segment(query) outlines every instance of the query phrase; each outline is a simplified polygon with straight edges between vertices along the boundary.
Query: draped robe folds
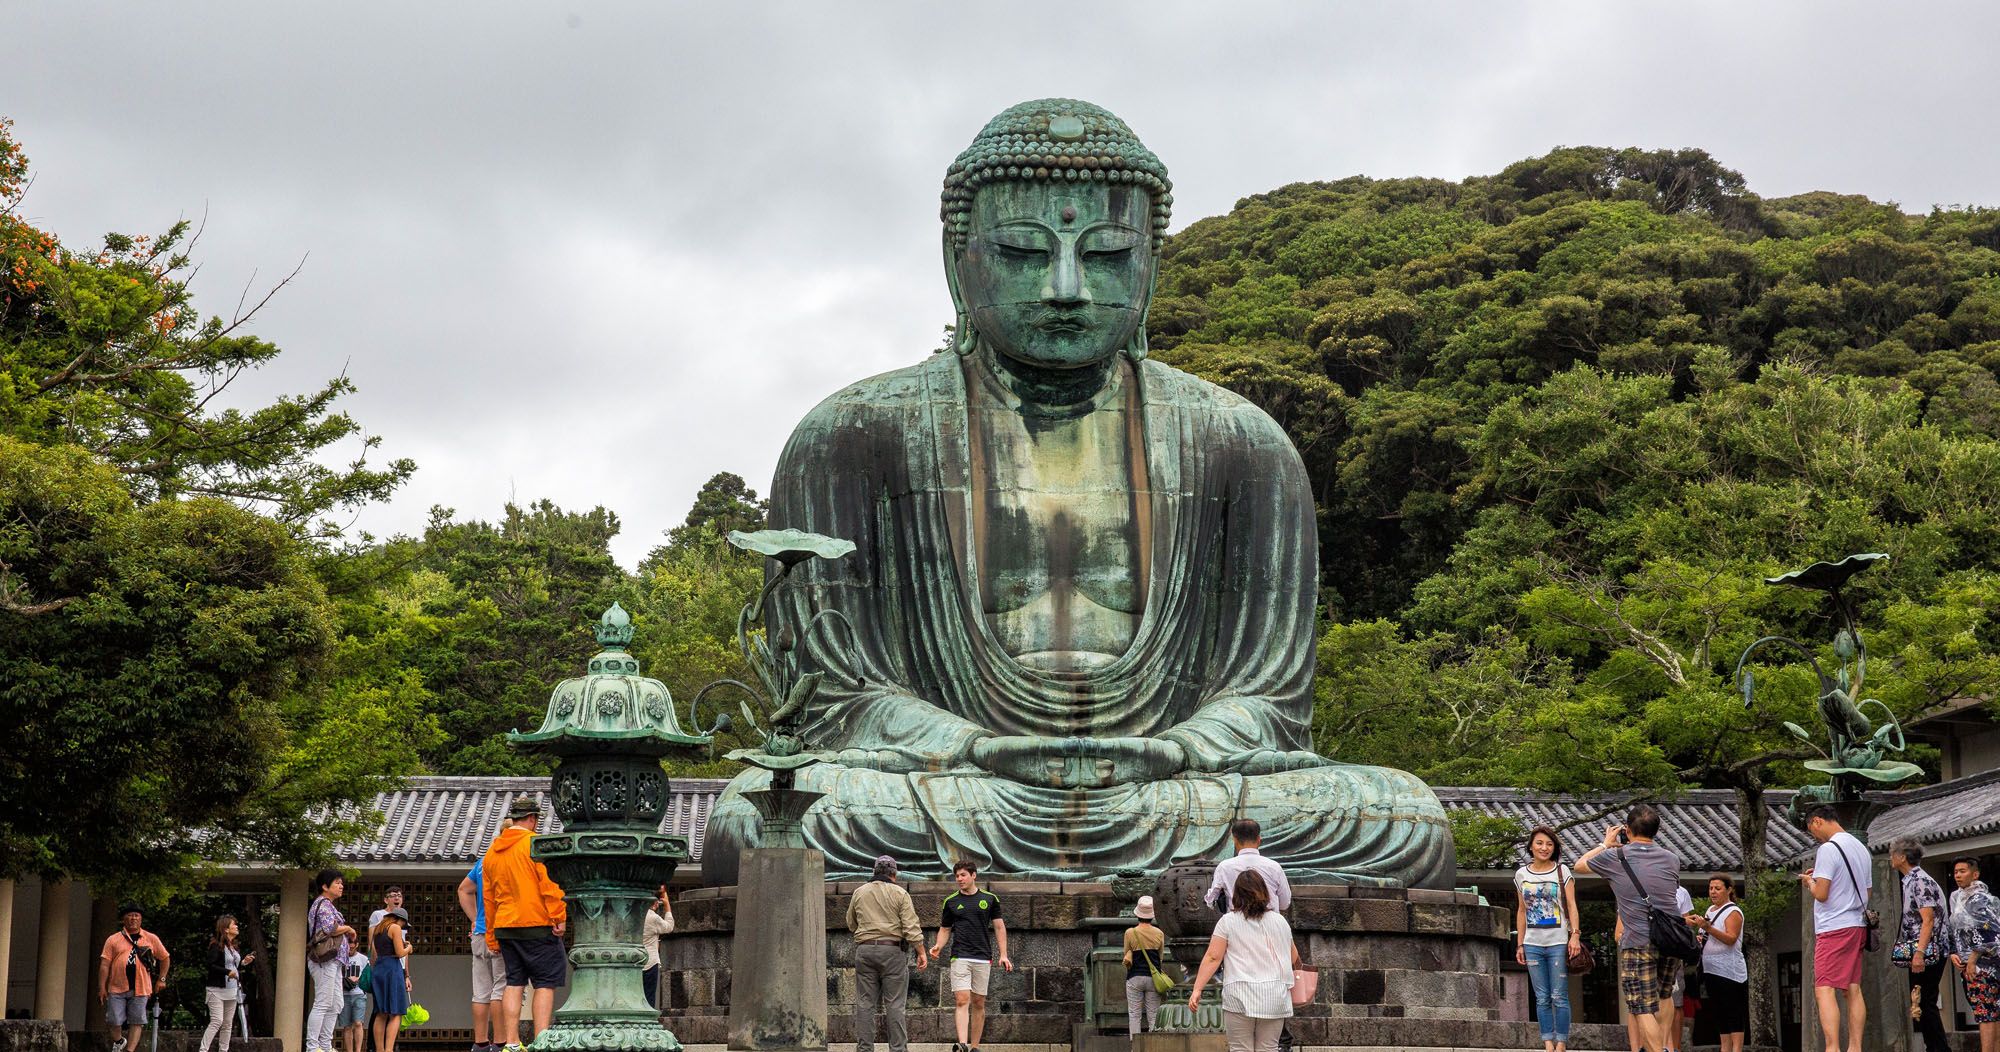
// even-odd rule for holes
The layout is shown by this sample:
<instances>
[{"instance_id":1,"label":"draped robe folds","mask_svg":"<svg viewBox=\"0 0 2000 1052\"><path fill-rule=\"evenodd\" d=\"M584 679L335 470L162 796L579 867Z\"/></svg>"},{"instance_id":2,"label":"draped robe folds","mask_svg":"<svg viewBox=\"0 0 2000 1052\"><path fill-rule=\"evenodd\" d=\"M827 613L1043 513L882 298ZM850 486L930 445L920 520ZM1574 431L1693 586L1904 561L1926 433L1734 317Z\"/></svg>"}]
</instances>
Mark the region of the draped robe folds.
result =
<instances>
[{"instance_id":1,"label":"draped robe folds","mask_svg":"<svg viewBox=\"0 0 2000 1052\"><path fill-rule=\"evenodd\" d=\"M1455 873L1451 835L1441 805L1422 782L1402 771L1341 763L1270 772L1271 752L1309 750L1317 569L1314 510L1302 465L1287 437L1264 412L1229 391L1150 360L1135 366L1149 498L1139 501L1141 558L1149 569L1136 638L1122 657L1088 673L1044 672L1018 664L1003 648L983 613L972 501L965 360L941 353L918 365L856 383L821 403L796 429L781 459L771 495L770 523L854 541L858 550L841 560L807 560L774 591L765 612L773 645L794 647L802 671L825 670L804 736L835 759L800 772L797 785L829 794L805 816L805 838L825 854L827 876L866 876L876 855L892 854L912 873L945 875L956 857L981 861L984 871L1030 879L1082 878L1225 853L1228 823L1242 815L1263 824L1266 851L1304 879L1448 888ZM1098 789L1066 789L1020 783L976 768L967 755L977 738L1000 736L1169 739L1186 751L1187 770L1168 778ZM752 769L733 779L708 821L703 863L708 883L733 883L739 850L756 845L756 816L740 792L768 785L768 773Z\"/></svg>"}]
</instances>

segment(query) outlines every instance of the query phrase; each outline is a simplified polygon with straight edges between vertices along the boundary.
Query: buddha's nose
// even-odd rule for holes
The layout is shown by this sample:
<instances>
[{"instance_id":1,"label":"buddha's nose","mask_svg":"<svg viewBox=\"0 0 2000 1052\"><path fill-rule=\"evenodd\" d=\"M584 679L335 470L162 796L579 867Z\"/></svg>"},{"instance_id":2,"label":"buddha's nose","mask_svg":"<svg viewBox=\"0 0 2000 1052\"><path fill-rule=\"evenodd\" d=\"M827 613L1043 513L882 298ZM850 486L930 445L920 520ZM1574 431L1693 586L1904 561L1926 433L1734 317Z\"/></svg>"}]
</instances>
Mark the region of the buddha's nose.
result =
<instances>
[{"instance_id":1,"label":"buddha's nose","mask_svg":"<svg viewBox=\"0 0 2000 1052\"><path fill-rule=\"evenodd\" d=\"M1042 288L1041 299L1044 304L1053 307L1079 307L1091 303L1092 298L1084 282L1079 252L1075 244L1064 244L1054 253L1048 283Z\"/></svg>"}]
</instances>

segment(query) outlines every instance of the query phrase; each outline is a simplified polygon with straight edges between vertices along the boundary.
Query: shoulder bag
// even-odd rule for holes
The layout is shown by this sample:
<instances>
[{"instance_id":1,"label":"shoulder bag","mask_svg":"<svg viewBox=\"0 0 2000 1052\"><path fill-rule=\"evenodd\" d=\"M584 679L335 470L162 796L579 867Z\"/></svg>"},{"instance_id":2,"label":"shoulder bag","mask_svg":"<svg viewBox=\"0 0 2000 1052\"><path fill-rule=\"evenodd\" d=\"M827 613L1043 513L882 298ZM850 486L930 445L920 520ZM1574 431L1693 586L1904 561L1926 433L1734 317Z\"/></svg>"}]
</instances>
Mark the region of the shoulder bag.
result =
<instances>
[{"instance_id":1,"label":"shoulder bag","mask_svg":"<svg viewBox=\"0 0 2000 1052\"><path fill-rule=\"evenodd\" d=\"M1835 848L1849 877L1851 885L1859 901L1864 907L1863 911L1865 928L1864 950L1875 953L1880 947L1880 916L1878 911L1867 907L1867 896L1862 893L1845 849L1841 844L1834 842Z\"/></svg>"},{"instance_id":2,"label":"shoulder bag","mask_svg":"<svg viewBox=\"0 0 2000 1052\"><path fill-rule=\"evenodd\" d=\"M1690 964L1697 962L1701 953L1699 944L1681 915L1654 906L1621 847L1616 853L1633 884L1635 892L1641 895L1647 907L1650 931L1649 942L1664 957Z\"/></svg>"},{"instance_id":3,"label":"shoulder bag","mask_svg":"<svg viewBox=\"0 0 2000 1052\"><path fill-rule=\"evenodd\" d=\"M1161 969L1156 960L1162 950L1152 950L1134 946L1133 951L1146 963L1154 987L1159 994L1164 995L1174 988L1173 979Z\"/></svg>"},{"instance_id":4,"label":"shoulder bag","mask_svg":"<svg viewBox=\"0 0 2000 1052\"><path fill-rule=\"evenodd\" d=\"M313 935L308 944L308 958L312 964L323 964L336 958L341 948L342 938L337 933L339 926L336 922ZM313 930L311 926L317 921L318 909L316 903L328 900L315 898L315 906L309 909L309 931Z\"/></svg>"}]
</instances>

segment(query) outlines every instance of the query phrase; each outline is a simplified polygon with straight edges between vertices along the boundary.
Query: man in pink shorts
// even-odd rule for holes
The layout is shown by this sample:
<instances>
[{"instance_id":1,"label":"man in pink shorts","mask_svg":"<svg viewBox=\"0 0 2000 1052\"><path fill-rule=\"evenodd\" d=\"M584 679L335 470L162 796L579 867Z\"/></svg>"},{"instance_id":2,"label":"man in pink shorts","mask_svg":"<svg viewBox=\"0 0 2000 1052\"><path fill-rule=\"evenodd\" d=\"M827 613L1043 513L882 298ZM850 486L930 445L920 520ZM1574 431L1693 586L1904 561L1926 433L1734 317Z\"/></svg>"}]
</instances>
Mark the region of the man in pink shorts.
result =
<instances>
[{"instance_id":1,"label":"man in pink shorts","mask_svg":"<svg viewBox=\"0 0 2000 1052\"><path fill-rule=\"evenodd\" d=\"M1866 1013L1861 986L1862 959L1867 932L1865 912L1872 887L1870 857L1867 847L1843 828L1833 807L1824 804L1809 812L1806 830L1819 844L1813 866L1799 876L1813 899L1815 999L1826 1052L1841 1052L1840 1001L1846 1002L1848 1050L1861 1052Z\"/></svg>"}]
</instances>

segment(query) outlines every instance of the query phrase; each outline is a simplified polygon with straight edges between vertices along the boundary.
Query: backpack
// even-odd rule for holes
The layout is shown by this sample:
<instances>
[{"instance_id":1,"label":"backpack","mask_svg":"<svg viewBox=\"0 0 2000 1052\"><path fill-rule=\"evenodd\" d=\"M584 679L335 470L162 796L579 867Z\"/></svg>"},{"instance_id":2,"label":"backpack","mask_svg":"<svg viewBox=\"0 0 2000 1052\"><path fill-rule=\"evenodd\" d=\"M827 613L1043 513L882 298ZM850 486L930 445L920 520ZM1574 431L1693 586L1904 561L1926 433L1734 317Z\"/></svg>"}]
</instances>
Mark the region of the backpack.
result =
<instances>
[{"instance_id":1,"label":"backpack","mask_svg":"<svg viewBox=\"0 0 2000 1052\"><path fill-rule=\"evenodd\" d=\"M1615 853L1624 867L1637 892L1643 896L1647 906L1650 931L1649 942L1663 957L1691 964L1698 962L1702 954L1699 941L1680 915L1653 905L1621 848Z\"/></svg>"}]
</instances>

